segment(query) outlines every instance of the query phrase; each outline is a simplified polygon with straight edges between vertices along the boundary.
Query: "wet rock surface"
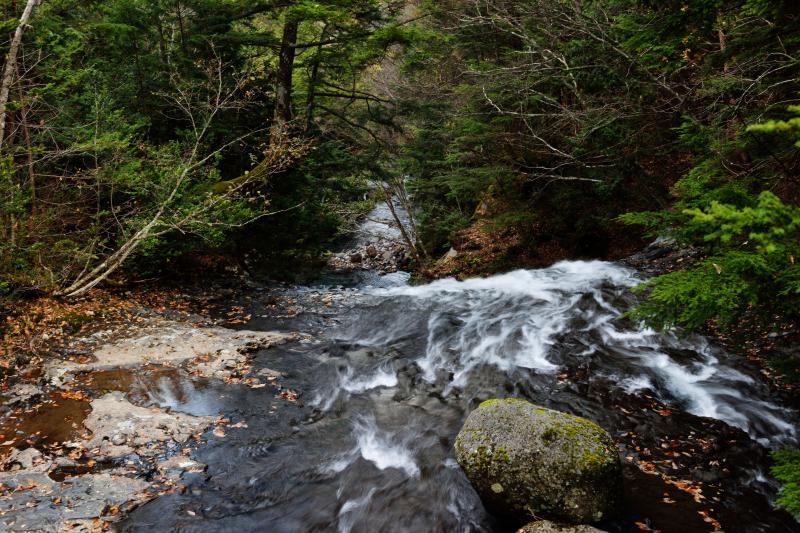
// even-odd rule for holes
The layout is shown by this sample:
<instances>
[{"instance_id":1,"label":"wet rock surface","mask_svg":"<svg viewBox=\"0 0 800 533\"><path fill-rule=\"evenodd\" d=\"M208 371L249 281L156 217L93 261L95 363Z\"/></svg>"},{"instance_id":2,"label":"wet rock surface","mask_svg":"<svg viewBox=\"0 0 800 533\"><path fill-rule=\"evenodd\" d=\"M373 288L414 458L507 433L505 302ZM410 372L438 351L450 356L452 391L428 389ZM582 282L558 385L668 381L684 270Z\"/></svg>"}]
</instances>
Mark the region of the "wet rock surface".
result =
<instances>
[{"instance_id":1,"label":"wet rock surface","mask_svg":"<svg viewBox=\"0 0 800 533\"><path fill-rule=\"evenodd\" d=\"M67 531L86 532L101 530L98 523L114 521L120 513L129 510L151 498L145 491L150 486L149 482L113 472L74 477L64 482L56 482L45 473L26 471L11 473L0 473L0 523L5 531L46 533Z\"/></svg>"},{"instance_id":2,"label":"wet rock surface","mask_svg":"<svg viewBox=\"0 0 800 533\"><path fill-rule=\"evenodd\" d=\"M136 509L119 527L120 531L180 530L227 531L264 529L339 531L509 531L513 527L489 513L454 458L454 440L468 414L486 399L506 395L594 420L610 432L623 457L624 497L621 517L594 526L615 533L658 531L673 533L708 533L719 530L800 531L790 515L772 509L770 499L778 488L768 476L769 448L764 436L791 440L793 414L769 402L771 396L750 367L698 337L665 336L615 319L630 301L627 288L638 280L634 272L610 263L574 262L460 283L450 280L414 287L394 275L363 278L360 270L348 278L329 271L319 285L275 287L258 293L245 307L253 317L247 329L294 329L310 334L272 349L270 358L255 357L254 366L278 373L282 389L299 392L296 402L270 403L269 389L246 390L224 408L235 423L247 423L193 452L192 459L209 466L201 477L190 477L183 492L166 495ZM717 473L714 481L704 482L702 472Z\"/></svg>"},{"instance_id":3,"label":"wet rock surface","mask_svg":"<svg viewBox=\"0 0 800 533\"><path fill-rule=\"evenodd\" d=\"M403 269L409 262L408 248L404 244L381 241L376 241L376 243L364 245L331 255L328 259L327 266L332 269L344 272L357 270L374 271L380 274L393 273Z\"/></svg>"},{"instance_id":4,"label":"wet rock surface","mask_svg":"<svg viewBox=\"0 0 800 533\"><path fill-rule=\"evenodd\" d=\"M120 392L112 392L92 401L91 406L92 411L83 424L91 433L91 438L85 442L85 446L96 451L93 455L108 458L122 458L134 453L145 457L163 454L164 443L182 444L189 440L193 435L201 433L215 422L216 418L210 416L200 417L179 413L165 412L158 408L147 408L134 405L125 399L125 395Z\"/></svg>"},{"instance_id":5,"label":"wet rock surface","mask_svg":"<svg viewBox=\"0 0 800 533\"><path fill-rule=\"evenodd\" d=\"M671 238L658 238L642 250L622 260L623 263L637 269L648 276L662 275L689 266L703 257L703 250L697 247L682 245Z\"/></svg>"},{"instance_id":6,"label":"wet rock surface","mask_svg":"<svg viewBox=\"0 0 800 533\"><path fill-rule=\"evenodd\" d=\"M0 445L0 456L4 457L0 474L0 523L8 531L98 531L124 516L126 512L159 495L177 490L185 476L202 474L206 466L188 456L205 438L224 438L228 427L242 427L219 415L221 393L203 390L213 381L227 387L269 388L280 396L281 373L263 369L257 376L250 363L254 354L295 338L291 333L260 332L212 327L199 327L195 324L155 319L143 324L135 336L99 345L90 357L49 362L39 384L21 383L12 388L15 398L4 407L10 412L0 431L7 440Z\"/></svg>"},{"instance_id":7,"label":"wet rock surface","mask_svg":"<svg viewBox=\"0 0 800 533\"><path fill-rule=\"evenodd\" d=\"M166 363L175 364L194 360L197 371L205 376L229 377L231 369L246 361L246 355L260 349L265 349L293 338L291 335L272 332L261 332L220 328L199 328L179 322L157 322L142 328L136 336L99 347L88 360L78 362L58 361L48 364L45 370L46 377L56 386L68 380L76 373L114 368L130 367L153 363Z\"/></svg>"},{"instance_id":8,"label":"wet rock surface","mask_svg":"<svg viewBox=\"0 0 800 533\"><path fill-rule=\"evenodd\" d=\"M622 501L622 469L616 445L610 435L596 424L586 419L544 408L519 399L486 400L468 416L455 441L455 457L485 504L499 516L523 522L536 517L559 519L573 524L590 523L613 518L619 513Z\"/></svg>"}]
</instances>

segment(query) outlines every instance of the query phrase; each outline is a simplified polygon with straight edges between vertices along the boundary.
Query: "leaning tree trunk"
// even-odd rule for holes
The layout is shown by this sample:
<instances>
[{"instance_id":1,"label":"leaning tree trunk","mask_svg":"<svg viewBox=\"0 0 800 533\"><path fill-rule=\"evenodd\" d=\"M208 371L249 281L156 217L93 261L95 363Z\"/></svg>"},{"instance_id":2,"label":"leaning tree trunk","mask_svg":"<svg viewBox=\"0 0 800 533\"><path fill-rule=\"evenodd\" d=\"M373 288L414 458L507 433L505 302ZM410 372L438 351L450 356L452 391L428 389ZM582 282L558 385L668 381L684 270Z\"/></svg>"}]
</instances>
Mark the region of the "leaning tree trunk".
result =
<instances>
[{"instance_id":1,"label":"leaning tree trunk","mask_svg":"<svg viewBox=\"0 0 800 533\"><path fill-rule=\"evenodd\" d=\"M0 82L0 150L2 150L4 142L7 119L7 107L10 91L16 70L17 58L24 32L27 27L32 16L35 7L40 0L28 0L13 37L10 46L8 54L6 58L2 79Z\"/></svg>"}]
</instances>

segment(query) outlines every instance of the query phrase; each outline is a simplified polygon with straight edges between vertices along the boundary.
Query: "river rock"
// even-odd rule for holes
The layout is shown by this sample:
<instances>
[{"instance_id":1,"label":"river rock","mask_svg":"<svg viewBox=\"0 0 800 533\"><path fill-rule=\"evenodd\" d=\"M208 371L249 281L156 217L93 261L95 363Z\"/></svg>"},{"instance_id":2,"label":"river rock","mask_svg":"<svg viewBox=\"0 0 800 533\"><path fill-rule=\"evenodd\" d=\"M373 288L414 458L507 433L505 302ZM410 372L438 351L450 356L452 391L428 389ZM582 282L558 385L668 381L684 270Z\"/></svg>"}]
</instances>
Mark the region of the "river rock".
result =
<instances>
[{"instance_id":1,"label":"river rock","mask_svg":"<svg viewBox=\"0 0 800 533\"><path fill-rule=\"evenodd\" d=\"M92 437L84 446L89 449L98 448L100 456L111 458L119 458L135 452L142 456L156 455L160 453L160 446L147 446L154 443L169 443L182 444L195 434L201 433L215 422L216 417L206 416L196 416L175 412L168 413L156 408L147 408L134 405L127 400L122 392L112 392L91 401L92 411L84 422L85 427L91 431Z\"/></svg>"},{"instance_id":2,"label":"river rock","mask_svg":"<svg viewBox=\"0 0 800 533\"><path fill-rule=\"evenodd\" d=\"M592 526L586 525L568 525L560 524L545 520L530 523L519 529L517 533L608 533L603 530L598 529Z\"/></svg>"},{"instance_id":3,"label":"river rock","mask_svg":"<svg viewBox=\"0 0 800 533\"><path fill-rule=\"evenodd\" d=\"M622 498L622 469L616 446L609 434L595 423L586 419L540 407L523 400L487 400L468 416L455 442L456 458L488 509L501 516L524 523L533 517L560 520L575 524L592 523L611 517L617 513Z\"/></svg>"},{"instance_id":4,"label":"river rock","mask_svg":"<svg viewBox=\"0 0 800 533\"><path fill-rule=\"evenodd\" d=\"M45 462L41 452L34 448L28 448L24 450L20 450L14 447L11 451L5 463L10 466L12 470L20 467L23 469L30 469L39 464Z\"/></svg>"}]
</instances>

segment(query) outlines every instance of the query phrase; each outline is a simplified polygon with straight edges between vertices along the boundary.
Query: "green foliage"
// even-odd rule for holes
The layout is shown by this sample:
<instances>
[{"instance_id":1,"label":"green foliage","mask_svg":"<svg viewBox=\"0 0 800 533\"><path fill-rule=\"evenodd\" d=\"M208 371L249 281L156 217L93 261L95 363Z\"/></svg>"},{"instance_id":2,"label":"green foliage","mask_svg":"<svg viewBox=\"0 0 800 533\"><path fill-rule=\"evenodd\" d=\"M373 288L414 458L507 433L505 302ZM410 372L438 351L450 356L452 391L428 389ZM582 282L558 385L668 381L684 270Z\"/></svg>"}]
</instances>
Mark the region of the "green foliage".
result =
<instances>
[{"instance_id":1,"label":"green foliage","mask_svg":"<svg viewBox=\"0 0 800 533\"><path fill-rule=\"evenodd\" d=\"M418 104L411 111L415 135L403 145L403 172L411 175L416 198L422 205L422 226L429 249L442 250L452 241L452 232L484 215L479 206L491 204L494 217L509 213L531 213L520 229L535 228L576 256L614 254L609 248L616 217L653 195L651 180L637 165L638 158L669 142L665 137L675 125L673 115L658 112L653 85L627 58L615 24L636 24L640 34L645 23L637 17L624 20L632 11L630 2L606 2L602 5L536 1L523 3L494 0L485 5L490 20L463 3L424 3L427 37L407 52L408 98ZM615 27L602 26L598 21L607 15L613 19Z\"/></svg>"},{"instance_id":2,"label":"green foliage","mask_svg":"<svg viewBox=\"0 0 800 533\"><path fill-rule=\"evenodd\" d=\"M772 133L792 133L794 137L800 136L800 116L795 116L785 120L771 120L758 124L751 125L747 130L751 132ZM800 114L800 106L789 106L788 111L795 115ZM795 142L795 147L800 147L800 139Z\"/></svg>"},{"instance_id":3,"label":"green foliage","mask_svg":"<svg viewBox=\"0 0 800 533\"><path fill-rule=\"evenodd\" d=\"M800 519L800 451L787 449L773 453L773 458L776 464L772 469L772 474L784 484L779 494L777 503L782 508L793 514L796 518Z\"/></svg>"},{"instance_id":4,"label":"green foliage","mask_svg":"<svg viewBox=\"0 0 800 533\"><path fill-rule=\"evenodd\" d=\"M684 60L697 66L698 90L688 97L697 99L683 106L681 122L673 128L676 145L685 152L688 164L682 176L669 188L673 198L668 209L629 213L619 218L625 223L642 227L652 236L668 236L701 249L706 258L680 271L654 278L639 289L647 298L631 315L661 329L678 325L691 329L702 328L710 319L727 326L747 311L766 321L781 320L791 323L800 317L797 256L800 251L796 186L788 184L798 172L796 155L800 107L785 108L781 102L795 97L798 90L796 80L800 75L795 61L782 62L780 72L768 69L770 54L780 53L798 29L794 10L782 2L747 1L735 2L720 0L712 3L690 2L666 19L671 22L639 32L635 30L645 14L638 10L626 16L621 31L641 47L655 35L675 47L673 58L683 50ZM710 48L697 38L707 39L717 32L718 49ZM765 99L751 99L748 94L760 86ZM746 30L737 22L746 20L752 25Z\"/></svg>"},{"instance_id":5,"label":"green foliage","mask_svg":"<svg viewBox=\"0 0 800 533\"><path fill-rule=\"evenodd\" d=\"M687 210L687 214L694 217L689 226L705 234L703 239L723 247L752 248L758 253L764 256L771 256L775 255L793 263L800 244L800 208L785 204L771 192L765 191L760 194L756 205L740 209L734 206L714 202L705 210L695 209Z\"/></svg>"},{"instance_id":6,"label":"green foliage","mask_svg":"<svg viewBox=\"0 0 800 533\"><path fill-rule=\"evenodd\" d=\"M219 250L234 254L258 244L270 254L317 255L338 233L340 227L365 209L363 181L374 161L374 144L360 125L391 124L393 118L382 98L361 99L363 73L379 64L393 45L415 39L415 28L392 22L400 7L373 0L339 0L323 3L301 0L273 4L226 0L125 0L97 1L53 0L38 5L34 23L27 31L19 68L24 75L12 91L11 124L20 125L24 110L30 142L25 141L19 130L7 142L0 177L0 274L11 283L53 290L110 255L155 219L148 238L138 244L126 263L129 276L156 273L174 257L192 251ZM283 24L290 19L299 23L299 49L294 66L294 109L306 118L306 126L294 133L316 149L305 161L277 176L242 180L268 154L269 128L275 108L274 89ZM203 129L219 86L226 100ZM9 6L4 26L12 32L17 15ZM212 156L180 178L187 166L208 154ZM250 231L263 230L259 239L252 239ZM280 216L263 218L271 211L280 211Z\"/></svg>"},{"instance_id":7,"label":"green foliage","mask_svg":"<svg viewBox=\"0 0 800 533\"><path fill-rule=\"evenodd\" d=\"M800 209L783 203L771 192L762 192L753 206L741 208L714 202L705 210L691 209L684 213L690 217L685 224L685 230L701 237L714 255L684 270L657 277L641 286L638 290L647 292L648 299L629 314L658 328L667 328L678 325L691 329L701 328L709 319L715 319L722 325L728 325L749 308L782 312L788 319L800 317L800 266L796 263L800 254ZM634 217L627 217L627 222L641 222Z\"/></svg>"}]
</instances>

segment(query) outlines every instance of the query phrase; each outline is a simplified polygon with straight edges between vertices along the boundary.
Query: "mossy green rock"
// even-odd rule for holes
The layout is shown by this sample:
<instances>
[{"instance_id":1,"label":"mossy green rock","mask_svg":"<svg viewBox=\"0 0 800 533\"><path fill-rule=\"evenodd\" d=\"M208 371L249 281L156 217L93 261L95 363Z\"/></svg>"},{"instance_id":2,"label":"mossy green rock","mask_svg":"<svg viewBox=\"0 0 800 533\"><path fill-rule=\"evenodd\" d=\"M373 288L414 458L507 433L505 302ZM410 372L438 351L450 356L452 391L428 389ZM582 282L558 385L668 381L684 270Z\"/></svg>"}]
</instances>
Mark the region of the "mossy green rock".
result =
<instances>
[{"instance_id":1,"label":"mossy green rock","mask_svg":"<svg viewBox=\"0 0 800 533\"><path fill-rule=\"evenodd\" d=\"M519 529L517 533L608 533L604 531L588 525L569 525L559 524L547 520L543 521L539 521L528 524Z\"/></svg>"},{"instance_id":2,"label":"mossy green rock","mask_svg":"<svg viewBox=\"0 0 800 533\"><path fill-rule=\"evenodd\" d=\"M503 517L524 523L532 518L547 518L576 524L597 522L617 514L622 496L622 470L617 448L609 434L595 423L586 419L540 407L523 400L487 400L469 415L455 442L456 459L489 510Z\"/></svg>"}]
</instances>

